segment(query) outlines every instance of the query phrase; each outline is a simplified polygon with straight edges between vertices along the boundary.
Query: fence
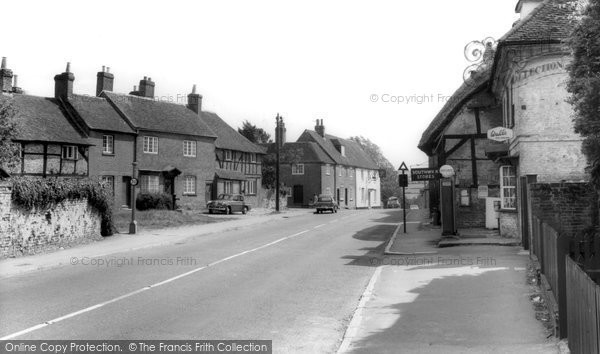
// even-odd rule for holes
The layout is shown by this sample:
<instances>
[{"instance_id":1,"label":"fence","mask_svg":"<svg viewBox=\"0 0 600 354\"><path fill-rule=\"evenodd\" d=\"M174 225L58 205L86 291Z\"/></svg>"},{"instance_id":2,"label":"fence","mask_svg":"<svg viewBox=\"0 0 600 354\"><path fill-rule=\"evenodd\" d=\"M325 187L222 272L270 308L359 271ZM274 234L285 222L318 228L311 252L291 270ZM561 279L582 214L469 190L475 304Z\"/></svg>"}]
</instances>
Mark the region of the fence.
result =
<instances>
[{"instance_id":1,"label":"fence","mask_svg":"<svg viewBox=\"0 0 600 354\"><path fill-rule=\"evenodd\" d=\"M566 286L567 308L568 320L567 318L569 348L573 354L586 353L600 353L600 288L570 257L566 257Z\"/></svg>"}]
</instances>

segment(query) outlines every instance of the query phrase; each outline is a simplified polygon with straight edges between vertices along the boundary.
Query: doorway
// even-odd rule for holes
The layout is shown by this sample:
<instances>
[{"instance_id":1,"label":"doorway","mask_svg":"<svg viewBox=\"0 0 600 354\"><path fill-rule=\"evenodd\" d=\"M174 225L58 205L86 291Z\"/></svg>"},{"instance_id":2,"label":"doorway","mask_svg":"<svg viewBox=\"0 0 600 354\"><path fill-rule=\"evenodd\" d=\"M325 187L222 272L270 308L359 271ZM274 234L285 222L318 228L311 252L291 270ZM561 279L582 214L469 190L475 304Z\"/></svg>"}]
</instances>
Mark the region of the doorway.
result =
<instances>
[{"instance_id":1,"label":"doorway","mask_svg":"<svg viewBox=\"0 0 600 354\"><path fill-rule=\"evenodd\" d=\"M303 185L294 185L293 188L293 203L302 205L303 203L303 197L304 193L303 192Z\"/></svg>"},{"instance_id":2,"label":"doorway","mask_svg":"<svg viewBox=\"0 0 600 354\"><path fill-rule=\"evenodd\" d=\"M348 196L349 198L348 190L349 189L345 188L345 197L344 202L345 200L345 205L347 208L348 204Z\"/></svg>"},{"instance_id":3,"label":"doorway","mask_svg":"<svg viewBox=\"0 0 600 354\"><path fill-rule=\"evenodd\" d=\"M520 176L521 194L521 200L520 204L521 216L521 227L522 243L524 250L529 250L529 224L528 201L528 196L527 187L528 181L526 176Z\"/></svg>"},{"instance_id":4,"label":"doorway","mask_svg":"<svg viewBox=\"0 0 600 354\"><path fill-rule=\"evenodd\" d=\"M131 177L129 176L123 176L122 179L122 186L121 191L124 196L123 201L124 199L124 205L123 203L122 207L131 208L132 204L131 203Z\"/></svg>"}]
</instances>

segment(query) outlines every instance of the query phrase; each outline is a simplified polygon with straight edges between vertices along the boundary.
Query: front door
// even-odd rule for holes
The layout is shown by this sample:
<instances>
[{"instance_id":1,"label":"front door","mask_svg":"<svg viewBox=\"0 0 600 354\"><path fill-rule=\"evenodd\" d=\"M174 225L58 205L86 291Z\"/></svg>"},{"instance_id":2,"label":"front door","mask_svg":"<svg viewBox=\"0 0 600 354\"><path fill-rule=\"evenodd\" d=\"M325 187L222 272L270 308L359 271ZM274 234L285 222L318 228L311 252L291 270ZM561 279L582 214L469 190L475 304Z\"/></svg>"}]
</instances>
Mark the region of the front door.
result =
<instances>
[{"instance_id":1,"label":"front door","mask_svg":"<svg viewBox=\"0 0 600 354\"><path fill-rule=\"evenodd\" d=\"M345 188L345 205L348 206L348 190L349 189Z\"/></svg>"},{"instance_id":2,"label":"front door","mask_svg":"<svg viewBox=\"0 0 600 354\"><path fill-rule=\"evenodd\" d=\"M206 183L205 186L205 202L207 203L211 200L213 199L212 190L212 183Z\"/></svg>"},{"instance_id":3,"label":"front door","mask_svg":"<svg viewBox=\"0 0 600 354\"><path fill-rule=\"evenodd\" d=\"M131 208L131 186L130 181L131 183L131 177L129 176L123 176L122 181L122 186L121 190L123 195L124 195L124 202L123 207Z\"/></svg>"},{"instance_id":4,"label":"front door","mask_svg":"<svg viewBox=\"0 0 600 354\"><path fill-rule=\"evenodd\" d=\"M293 188L293 203L302 205L303 203L303 185L294 185Z\"/></svg>"}]
</instances>

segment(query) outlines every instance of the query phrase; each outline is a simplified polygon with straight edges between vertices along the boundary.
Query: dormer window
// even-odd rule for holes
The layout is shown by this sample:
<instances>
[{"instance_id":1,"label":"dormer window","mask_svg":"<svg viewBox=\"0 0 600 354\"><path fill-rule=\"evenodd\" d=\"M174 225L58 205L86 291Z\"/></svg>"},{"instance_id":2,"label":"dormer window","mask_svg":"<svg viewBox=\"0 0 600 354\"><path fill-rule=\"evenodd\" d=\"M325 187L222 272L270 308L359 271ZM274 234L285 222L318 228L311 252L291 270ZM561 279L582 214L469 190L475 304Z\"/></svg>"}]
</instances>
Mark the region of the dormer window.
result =
<instances>
[{"instance_id":1,"label":"dormer window","mask_svg":"<svg viewBox=\"0 0 600 354\"><path fill-rule=\"evenodd\" d=\"M231 161L233 160L233 156L231 155L233 155L231 150L225 150L225 161Z\"/></svg>"},{"instance_id":2,"label":"dormer window","mask_svg":"<svg viewBox=\"0 0 600 354\"><path fill-rule=\"evenodd\" d=\"M345 157L346 156L345 151L345 146L341 145L340 147L340 151L341 155Z\"/></svg>"}]
</instances>

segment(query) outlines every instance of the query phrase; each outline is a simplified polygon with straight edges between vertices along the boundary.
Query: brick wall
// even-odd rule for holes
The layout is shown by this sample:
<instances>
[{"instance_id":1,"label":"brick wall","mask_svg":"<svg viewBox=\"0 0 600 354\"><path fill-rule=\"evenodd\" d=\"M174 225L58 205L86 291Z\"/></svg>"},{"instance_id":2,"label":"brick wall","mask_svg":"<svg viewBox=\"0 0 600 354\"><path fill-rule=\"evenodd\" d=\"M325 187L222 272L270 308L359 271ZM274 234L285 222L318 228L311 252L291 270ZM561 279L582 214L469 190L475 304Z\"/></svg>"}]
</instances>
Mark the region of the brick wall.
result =
<instances>
[{"instance_id":1,"label":"brick wall","mask_svg":"<svg viewBox=\"0 0 600 354\"><path fill-rule=\"evenodd\" d=\"M0 258L14 256L34 254L49 249L93 239L101 239L100 233L101 219L99 213L90 206L86 200L70 201L58 204L50 208L27 210L15 207L11 202L11 190L10 185L0 183Z\"/></svg>"},{"instance_id":2,"label":"brick wall","mask_svg":"<svg viewBox=\"0 0 600 354\"><path fill-rule=\"evenodd\" d=\"M597 206L597 197L596 193L591 185L587 183L536 183L530 184L531 198L531 207L532 215L538 217L541 221L546 223L556 230L562 235L572 238L576 236L592 224L595 217L594 213L598 213Z\"/></svg>"}]
</instances>

